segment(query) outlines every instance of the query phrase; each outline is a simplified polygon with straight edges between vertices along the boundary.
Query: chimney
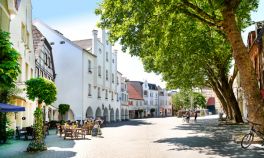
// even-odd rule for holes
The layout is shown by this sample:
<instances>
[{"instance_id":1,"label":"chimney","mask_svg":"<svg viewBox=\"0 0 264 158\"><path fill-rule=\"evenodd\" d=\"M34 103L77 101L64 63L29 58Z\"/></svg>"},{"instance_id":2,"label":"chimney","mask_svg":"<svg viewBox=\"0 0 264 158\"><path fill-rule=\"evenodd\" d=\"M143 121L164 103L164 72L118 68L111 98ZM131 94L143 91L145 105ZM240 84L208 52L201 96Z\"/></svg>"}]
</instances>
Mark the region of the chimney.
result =
<instances>
[{"instance_id":1,"label":"chimney","mask_svg":"<svg viewBox=\"0 0 264 158\"><path fill-rule=\"evenodd\" d=\"M96 55L97 55L97 50L98 52L97 47L97 42L98 38L97 40L98 30L93 30L92 33L93 33L92 46L92 53Z\"/></svg>"}]
</instances>

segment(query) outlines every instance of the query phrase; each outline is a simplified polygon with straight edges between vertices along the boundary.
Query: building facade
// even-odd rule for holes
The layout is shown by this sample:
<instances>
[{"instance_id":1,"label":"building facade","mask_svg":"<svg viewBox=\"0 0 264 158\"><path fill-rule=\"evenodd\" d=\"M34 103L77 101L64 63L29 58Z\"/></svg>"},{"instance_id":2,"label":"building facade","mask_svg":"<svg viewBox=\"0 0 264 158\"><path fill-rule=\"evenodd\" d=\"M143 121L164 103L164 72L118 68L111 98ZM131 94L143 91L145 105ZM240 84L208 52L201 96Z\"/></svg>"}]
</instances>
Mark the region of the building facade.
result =
<instances>
[{"instance_id":1,"label":"building facade","mask_svg":"<svg viewBox=\"0 0 264 158\"><path fill-rule=\"evenodd\" d=\"M22 15L20 14L24 12L18 11L20 10L20 6L21 0L0 0L0 28L1 30L9 32L10 26L10 21L18 14ZM31 1L29 0L25 0L27 1L23 3L31 3ZM28 9L30 9L29 7Z\"/></svg>"},{"instance_id":2,"label":"building facade","mask_svg":"<svg viewBox=\"0 0 264 158\"><path fill-rule=\"evenodd\" d=\"M129 81L127 82L128 100L129 114L129 118L141 118L146 117L146 108L144 104L143 92L142 87L142 82L134 81Z\"/></svg>"},{"instance_id":3,"label":"building facade","mask_svg":"<svg viewBox=\"0 0 264 158\"><path fill-rule=\"evenodd\" d=\"M117 82L118 88L119 99L121 104L121 120L128 120L129 118L129 114L128 99L128 95L126 79L125 77L122 77L122 74L118 72Z\"/></svg>"},{"instance_id":4,"label":"building facade","mask_svg":"<svg viewBox=\"0 0 264 158\"><path fill-rule=\"evenodd\" d=\"M144 105L146 108L146 115L149 116L159 116L159 106L158 108L159 103L158 98L159 100L158 91L158 87L154 84L149 83L146 81L144 81L143 85L142 83L143 95L144 101Z\"/></svg>"},{"instance_id":5,"label":"building facade","mask_svg":"<svg viewBox=\"0 0 264 158\"><path fill-rule=\"evenodd\" d=\"M166 117L167 116L172 116L172 102L169 94L167 90L165 89L161 89L163 88L158 87L159 93L159 97L158 101L159 99L158 108L159 114L158 116Z\"/></svg>"},{"instance_id":6,"label":"building facade","mask_svg":"<svg viewBox=\"0 0 264 158\"><path fill-rule=\"evenodd\" d=\"M55 79L55 71L53 58L52 49L48 41L47 40L37 28L33 25L32 27L33 37L33 41L35 57L35 77L42 77L53 81L54 83ZM56 108L50 105L46 105L44 106L43 107L43 112L45 117L44 121L58 120L58 113Z\"/></svg>"},{"instance_id":7,"label":"building facade","mask_svg":"<svg viewBox=\"0 0 264 158\"><path fill-rule=\"evenodd\" d=\"M30 0L18 0L12 1L14 0L8 0L8 10L10 14L10 24L9 28L10 36L10 41L12 42L13 46L20 54L19 62L21 67L21 73L18 77L17 84L16 84L19 89L25 89L25 81L26 81L34 77L35 63L35 58L33 45L32 28L32 8ZM36 103L28 99L25 92L21 91L20 93L13 97L12 104L25 107L25 111L17 113L10 113L9 118L11 121L11 127L13 128L17 127L20 128L33 125L34 119L33 113L34 113L36 107Z\"/></svg>"},{"instance_id":8,"label":"building facade","mask_svg":"<svg viewBox=\"0 0 264 158\"><path fill-rule=\"evenodd\" d=\"M112 47L108 40L107 34L104 30L100 39L98 36L98 31L93 29L93 38L76 41L71 41L63 36L60 32L54 30L40 21L35 21L34 24L48 40L51 44L53 52L54 64L56 75L55 83L58 90L57 100L55 104L57 106L62 103L69 104L71 109L67 115L67 120L84 120L91 117L95 118L98 117L103 117L108 122L121 120L121 116L120 101L118 96L117 73L117 51L112 51Z\"/></svg>"},{"instance_id":9,"label":"building facade","mask_svg":"<svg viewBox=\"0 0 264 158\"><path fill-rule=\"evenodd\" d=\"M256 23L254 31L249 32L247 40L247 44L249 55L253 65L258 82L259 87L259 91L264 99L264 60L263 62L264 56L264 51L263 47L264 41L263 43L264 31L264 21L261 21ZM243 90L241 86L240 77L240 76L239 72L236 78L236 84L237 85L233 86L234 91L236 94L240 109L241 110L244 117L245 118L247 118L247 112L248 114L247 107L247 100Z\"/></svg>"}]
</instances>

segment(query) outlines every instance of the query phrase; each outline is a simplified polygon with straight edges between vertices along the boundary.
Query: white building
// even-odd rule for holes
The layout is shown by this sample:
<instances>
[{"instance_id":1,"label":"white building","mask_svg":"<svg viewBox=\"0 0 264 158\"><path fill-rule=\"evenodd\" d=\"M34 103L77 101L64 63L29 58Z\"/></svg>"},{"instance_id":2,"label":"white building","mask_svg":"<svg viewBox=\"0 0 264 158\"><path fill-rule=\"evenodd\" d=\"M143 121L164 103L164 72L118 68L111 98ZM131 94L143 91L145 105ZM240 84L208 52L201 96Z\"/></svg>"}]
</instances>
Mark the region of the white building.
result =
<instances>
[{"instance_id":1,"label":"white building","mask_svg":"<svg viewBox=\"0 0 264 158\"><path fill-rule=\"evenodd\" d=\"M171 96L170 98L169 94L166 89L161 89L163 88L158 87L159 91L159 100L158 98L159 102L158 111L160 112L159 115L160 116L172 116L172 105Z\"/></svg>"},{"instance_id":2,"label":"white building","mask_svg":"<svg viewBox=\"0 0 264 158\"><path fill-rule=\"evenodd\" d=\"M23 89L25 88L25 81L29 79L34 77L35 62L35 58L33 46L32 27L32 9L31 0L14 1L8 0L8 6L9 12L13 14L10 17L10 26L9 30L10 34L10 40L13 44L13 47L20 53L20 57L19 61L21 68L21 73L18 78L17 83L18 88ZM34 118L33 113L36 107L36 103L29 100L26 96L25 92L22 92L13 98L12 103L13 104L25 107L25 112L11 113L8 116L11 121L11 128L19 127L19 128L33 125Z\"/></svg>"},{"instance_id":3,"label":"white building","mask_svg":"<svg viewBox=\"0 0 264 158\"><path fill-rule=\"evenodd\" d=\"M128 96L127 87L126 78L121 76L123 75L119 72L118 73L117 81L118 89L119 98L121 105L121 120L127 120L129 119L129 115L128 100Z\"/></svg>"},{"instance_id":4,"label":"white building","mask_svg":"<svg viewBox=\"0 0 264 158\"><path fill-rule=\"evenodd\" d=\"M98 30L93 30L93 39L88 39L76 41L73 42L66 38L59 32L51 28L40 21L35 21L34 24L50 42L52 46L56 76L55 83L58 90L57 100L55 106L65 103L70 105L71 110L68 113L66 119L71 120L83 120L90 117L105 117L106 121L113 121L120 120L120 101L118 100L117 83L117 51L112 52L112 47L108 42L106 31L102 31L101 41L98 37Z\"/></svg>"},{"instance_id":5,"label":"white building","mask_svg":"<svg viewBox=\"0 0 264 158\"><path fill-rule=\"evenodd\" d=\"M144 106L146 106L146 112L147 116L159 116L159 106L158 108L159 103L158 98L159 100L158 93L158 87L154 84L148 83L146 80L142 85L143 90Z\"/></svg>"}]
</instances>

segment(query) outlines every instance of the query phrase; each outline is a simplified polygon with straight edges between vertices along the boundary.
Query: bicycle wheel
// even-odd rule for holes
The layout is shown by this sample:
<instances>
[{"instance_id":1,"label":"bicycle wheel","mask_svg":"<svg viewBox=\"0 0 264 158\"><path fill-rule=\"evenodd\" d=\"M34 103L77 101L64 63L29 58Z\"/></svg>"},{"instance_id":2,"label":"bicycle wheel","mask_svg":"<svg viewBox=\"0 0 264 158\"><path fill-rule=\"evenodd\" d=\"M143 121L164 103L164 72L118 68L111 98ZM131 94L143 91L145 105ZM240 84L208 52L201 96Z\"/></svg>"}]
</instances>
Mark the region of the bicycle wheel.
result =
<instances>
[{"instance_id":1,"label":"bicycle wheel","mask_svg":"<svg viewBox=\"0 0 264 158\"><path fill-rule=\"evenodd\" d=\"M254 135L251 133L249 133L245 135L242 139L241 143L241 147L245 149L249 147L251 144L254 138Z\"/></svg>"}]
</instances>

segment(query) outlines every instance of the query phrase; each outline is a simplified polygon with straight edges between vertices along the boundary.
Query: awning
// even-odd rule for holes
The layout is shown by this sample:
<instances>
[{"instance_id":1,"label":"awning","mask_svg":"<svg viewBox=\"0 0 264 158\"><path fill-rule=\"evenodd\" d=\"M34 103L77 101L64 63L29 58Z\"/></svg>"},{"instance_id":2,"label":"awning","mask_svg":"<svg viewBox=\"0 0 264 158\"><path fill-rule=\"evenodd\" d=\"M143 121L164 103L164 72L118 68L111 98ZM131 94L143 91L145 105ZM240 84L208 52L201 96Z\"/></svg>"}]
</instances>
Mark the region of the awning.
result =
<instances>
[{"instance_id":1,"label":"awning","mask_svg":"<svg viewBox=\"0 0 264 158\"><path fill-rule=\"evenodd\" d=\"M0 103L0 112L14 112L25 111L25 107L22 107L8 104L2 103Z\"/></svg>"},{"instance_id":2,"label":"awning","mask_svg":"<svg viewBox=\"0 0 264 158\"><path fill-rule=\"evenodd\" d=\"M215 98L213 97L209 97L208 101L207 102L207 106L214 106L215 104Z\"/></svg>"}]
</instances>

